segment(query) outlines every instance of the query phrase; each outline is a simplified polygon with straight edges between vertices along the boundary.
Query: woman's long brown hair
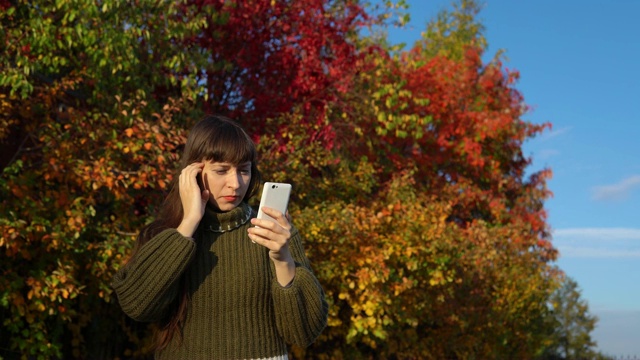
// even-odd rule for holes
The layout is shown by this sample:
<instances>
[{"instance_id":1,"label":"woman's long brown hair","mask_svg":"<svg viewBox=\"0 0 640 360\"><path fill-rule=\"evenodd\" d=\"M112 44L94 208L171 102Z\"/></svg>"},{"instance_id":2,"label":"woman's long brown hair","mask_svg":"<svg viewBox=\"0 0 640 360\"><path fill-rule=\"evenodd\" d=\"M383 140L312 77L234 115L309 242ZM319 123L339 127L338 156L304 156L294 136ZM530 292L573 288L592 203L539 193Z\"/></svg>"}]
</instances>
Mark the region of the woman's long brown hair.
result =
<instances>
[{"instance_id":1,"label":"woman's long brown hair","mask_svg":"<svg viewBox=\"0 0 640 360\"><path fill-rule=\"evenodd\" d=\"M170 190L161 207L155 220L140 231L131 258L134 258L139 248L156 235L168 228L176 228L182 220L183 212L178 185L180 172L189 164L206 160L214 162L227 162L236 166L251 161L251 177L248 190L243 201L247 201L257 193L261 179L257 166L257 155L255 144L238 123L226 117L214 115L210 115L198 122L190 131L177 171L170 185ZM186 319L189 295L183 275L180 279L180 290L179 295L172 304L170 312L166 316L157 326L155 334L155 350L161 350L167 346L174 336L178 335L182 339L181 330Z\"/></svg>"}]
</instances>

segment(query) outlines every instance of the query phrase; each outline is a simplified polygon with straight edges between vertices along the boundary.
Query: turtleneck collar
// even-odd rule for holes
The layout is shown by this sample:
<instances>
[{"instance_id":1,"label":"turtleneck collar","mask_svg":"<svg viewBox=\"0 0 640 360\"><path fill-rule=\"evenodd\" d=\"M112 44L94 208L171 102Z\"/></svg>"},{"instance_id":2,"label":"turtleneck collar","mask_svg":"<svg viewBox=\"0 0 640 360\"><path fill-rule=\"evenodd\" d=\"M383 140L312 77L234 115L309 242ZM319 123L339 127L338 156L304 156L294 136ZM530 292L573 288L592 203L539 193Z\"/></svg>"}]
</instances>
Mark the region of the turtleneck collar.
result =
<instances>
[{"instance_id":1,"label":"turtleneck collar","mask_svg":"<svg viewBox=\"0 0 640 360\"><path fill-rule=\"evenodd\" d=\"M252 209L246 202L242 202L235 208L226 212L216 212L209 206L207 206L201 223L203 224L205 229L214 232L226 232L237 228L243 225L249 221L252 215Z\"/></svg>"}]
</instances>

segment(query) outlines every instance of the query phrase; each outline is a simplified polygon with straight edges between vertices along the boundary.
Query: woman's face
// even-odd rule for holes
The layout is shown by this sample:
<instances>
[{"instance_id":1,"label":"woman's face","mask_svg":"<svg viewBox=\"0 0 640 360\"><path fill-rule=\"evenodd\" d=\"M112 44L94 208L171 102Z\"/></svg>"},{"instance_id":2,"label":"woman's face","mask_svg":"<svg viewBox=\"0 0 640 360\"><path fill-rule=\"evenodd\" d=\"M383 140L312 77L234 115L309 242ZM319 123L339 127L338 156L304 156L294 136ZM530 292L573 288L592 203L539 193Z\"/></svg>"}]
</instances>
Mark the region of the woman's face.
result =
<instances>
[{"instance_id":1,"label":"woman's face","mask_svg":"<svg viewBox=\"0 0 640 360\"><path fill-rule=\"evenodd\" d=\"M241 203L248 189L251 178L251 162L247 162L236 166L232 164L223 162L218 162L204 161L205 165L202 172L202 179L205 189L210 191L209 203L219 210L224 212L232 210Z\"/></svg>"}]
</instances>

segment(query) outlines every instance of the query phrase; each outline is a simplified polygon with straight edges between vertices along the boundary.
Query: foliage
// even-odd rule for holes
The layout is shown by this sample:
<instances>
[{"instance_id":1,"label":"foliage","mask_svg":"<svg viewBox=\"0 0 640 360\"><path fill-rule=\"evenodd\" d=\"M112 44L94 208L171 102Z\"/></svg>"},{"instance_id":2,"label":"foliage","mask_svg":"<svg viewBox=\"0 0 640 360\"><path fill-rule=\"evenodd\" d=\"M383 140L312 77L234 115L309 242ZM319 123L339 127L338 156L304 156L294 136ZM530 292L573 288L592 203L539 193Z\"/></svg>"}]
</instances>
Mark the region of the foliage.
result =
<instances>
[{"instance_id":1,"label":"foliage","mask_svg":"<svg viewBox=\"0 0 640 360\"><path fill-rule=\"evenodd\" d=\"M126 257L135 231L144 222L156 195L150 196L151 189L159 195L171 179L177 148L184 138L180 113L193 112L192 89L179 86L163 93L164 98L154 97L156 90L170 85L161 74L169 59L158 61L157 74L149 69L144 57L149 54L148 41L166 36L166 28L154 28L146 23L160 23L159 18L178 11L172 4L156 7L151 2L141 3L139 9L118 1L97 3L89 1L23 2L5 3L1 17L4 41L8 46L2 57L2 122L9 158L5 159L0 188L3 209L7 209L0 220L1 246L5 256L2 266L2 333L0 345L10 359L17 354L41 358L93 356L107 358L123 354L136 355L138 339L133 329L144 328L125 319L113 304L109 283L112 275ZM178 53L177 48L161 47L159 41L152 47L169 58ZM176 22L165 22L166 27L177 26ZM178 38L184 34L177 31L174 36Z\"/></svg>"},{"instance_id":2,"label":"foliage","mask_svg":"<svg viewBox=\"0 0 640 360\"><path fill-rule=\"evenodd\" d=\"M589 359L604 358L603 354L598 354L595 349L596 344L591 337L591 333L595 328L598 319L589 313L587 302L581 298L581 293L576 282L569 277L565 277L561 285L552 295L550 299L551 314L550 318L554 323L552 327L554 330L550 337L551 344L546 350L542 358L547 359Z\"/></svg>"},{"instance_id":3,"label":"foliage","mask_svg":"<svg viewBox=\"0 0 640 360\"><path fill-rule=\"evenodd\" d=\"M550 195L545 183L552 173L546 169L524 178L530 160L522 156L522 143L547 128L522 120L528 109L516 87L518 73L504 70L498 56L486 65L481 59L486 46L474 1L461 1L452 12L443 12L428 26L423 39L407 51L388 46L381 34L363 35L361 30L383 26L398 12L398 23L407 22L404 2L381 1L382 7L367 13L361 2L346 0L269 1L265 0L161 2L138 0L135 7L119 0L79 1L0 2L5 51L0 56L0 139L2 143L0 194L0 247L4 254L0 279L1 357L80 358L148 357L149 326L128 320L117 307L108 282L129 254L137 229L150 220L170 183L186 130L204 112L221 112L240 119L257 140L265 179L294 183L290 213L305 237L308 254L327 293L330 309L329 327L310 349L291 348L295 358L535 358L553 344L549 337L555 326L546 303L558 284L559 272L552 264L557 254L549 240L544 202Z\"/></svg>"},{"instance_id":4,"label":"foliage","mask_svg":"<svg viewBox=\"0 0 640 360\"><path fill-rule=\"evenodd\" d=\"M3 45L0 78L2 161L1 198L0 244L3 254L0 300L3 326L0 333L2 356L69 357L107 358L144 355L147 328L125 318L114 304L109 283L112 276L129 253L135 233L149 219L169 185L186 128L209 109L245 115L246 124L256 126L268 116L290 109L292 103L309 103L307 114L320 113L334 92L344 91L343 79L348 79L349 61L355 50L344 37L362 17L360 7L347 1L337 1L332 5L323 1L289 2L254 1L243 3L203 1L181 2L136 1L136 6L117 0L98 2L81 0L48 2L17 1L0 3ZM285 76L276 69L289 70ZM320 138L328 130L319 129Z\"/></svg>"},{"instance_id":5,"label":"foliage","mask_svg":"<svg viewBox=\"0 0 640 360\"><path fill-rule=\"evenodd\" d=\"M451 11L444 10L439 13L436 18L427 25L426 33L424 37L424 41L420 44L416 44L428 57L441 56L449 58L460 59L464 57L465 53L465 47L470 45L480 49L485 50L487 46L487 40L481 35L485 29L482 24L477 21L477 17L481 9L481 4L472 0L462 0L453 4L455 10Z\"/></svg>"},{"instance_id":6,"label":"foliage","mask_svg":"<svg viewBox=\"0 0 640 360\"><path fill-rule=\"evenodd\" d=\"M551 194L544 185L551 172L546 170L524 177L529 160L522 155L522 142L544 130L547 125L534 125L521 120L528 109L515 86L519 74L503 70L499 58L482 65L482 28L469 17L467 7L464 14L450 15L459 21L445 27L441 16L412 51L394 55L381 48L370 49L358 65L362 68L345 100L331 108L327 120L335 124L338 151L328 152L304 146L305 130L291 132L287 138L296 153L275 153L267 158L269 176L293 182L299 190L294 218L311 244L310 252L331 301L330 327L311 349L297 351L299 357L495 358L531 358L545 349L550 328L547 300L556 287L559 272L552 264L557 252L550 244L543 201ZM266 152L275 141L269 136L261 142ZM272 121L300 123L295 115ZM473 3L463 2L461 6L474 8ZM438 51L432 51L433 44L440 44Z\"/></svg>"},{"instance_id":7,"label":"foliage","mask_svg":"<svg viewBox=\"0 0 640 360\"><path fill-rule=\"evenodd\" d=\"M548 345L546 336L551 330L546 302L557 285L558 270L552 265L557 253L550 243L543 202L550 194L545 185L551 171L545 170L523 178L529 161L521 152L522 143L548 126L531 124L521 120L527 109L519 92L514 87L519 74L503 70L499 57L488 64L482 64L481 27L466 16L462 25L444 27L441 18L412 50L395 56L382 48L371 48L357 65L361 67L351 92L329 109L327 121L334 124L338 149L332 151L304 144L307 136L301 115L286 115L269 122L298 124L298 129L287 133L288 152L271 151L278 140L268 133L260 140L269 177L293 182L297 188L293 216L311 245L309 251L331 302L330 327L310 350L297 349L297 357L330 358L374 357L423 358L532 358ZM435 39L444 46L438 51L429 50Z\"/></svg>"}]
</instances>

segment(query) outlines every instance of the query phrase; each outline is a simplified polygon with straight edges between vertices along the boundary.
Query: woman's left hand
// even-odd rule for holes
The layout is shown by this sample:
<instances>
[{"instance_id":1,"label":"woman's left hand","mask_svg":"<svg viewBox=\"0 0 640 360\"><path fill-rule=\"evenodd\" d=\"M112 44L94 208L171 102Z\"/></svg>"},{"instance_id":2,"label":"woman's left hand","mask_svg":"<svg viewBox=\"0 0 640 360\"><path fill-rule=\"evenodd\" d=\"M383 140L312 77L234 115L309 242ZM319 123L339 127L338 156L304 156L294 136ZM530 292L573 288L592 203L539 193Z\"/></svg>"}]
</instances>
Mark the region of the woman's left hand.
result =
<instances>
[{"instance_id":1,"label":"woman's left hand","mask_svg":"<svg viewBox=\"0 0 640 360\"><path fill-rule=\"evenodd\" d=\"M276 223L270 220L253 218L250 222L255 226L248 229L248 233L251 240L269 249L269 254L272 260L279 262L284 262L293 261L289 251L289 241L291 234L291 226L286 216L279 211L268 207L263 207L262 211L276 220Z\"/></svg>"},{"instance_id":2,"label":"woman's left hand","mask_svg":"<svg viewBox=\"0 0 640 360\"><path fill-rule=\"evenodd\" d=\"M275 222L270 220L253 218L250 222L255 226L248 229L248 236L254 242L269 249L269 255L275 266L276 277L278 282L281 286L285 287L292 283L296 271L294 260L289 250L289 242L291 235L291 226L286 216L277 210L267 207L262 207L263 212L276 220Z\"/></svg>"}]
</instances>

